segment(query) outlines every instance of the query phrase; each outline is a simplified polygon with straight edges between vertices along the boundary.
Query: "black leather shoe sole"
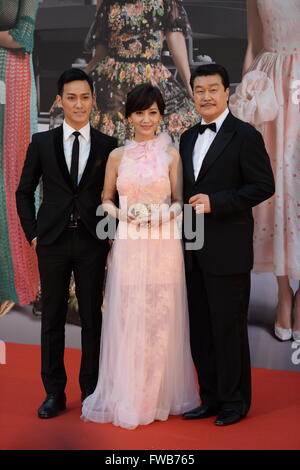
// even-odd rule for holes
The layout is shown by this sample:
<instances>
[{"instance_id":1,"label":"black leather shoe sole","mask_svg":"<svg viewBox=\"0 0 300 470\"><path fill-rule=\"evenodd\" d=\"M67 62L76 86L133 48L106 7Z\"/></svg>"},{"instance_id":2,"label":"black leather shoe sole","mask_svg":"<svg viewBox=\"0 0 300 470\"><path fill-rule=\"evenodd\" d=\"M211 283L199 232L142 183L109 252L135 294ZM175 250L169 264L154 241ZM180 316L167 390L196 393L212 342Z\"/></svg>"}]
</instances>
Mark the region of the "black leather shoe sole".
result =
<instances>
[{"instance_id":1,"label":"black leather shoe sole","mask_svg":"<svg viewBox=\"0 0 300 470\"><path fill-rule=\"evenodd\" d=\"M62 407L58 408L60 409L52 410L38 410L38 417L42 419L46 419L56 417L58 414L66 409L66 406Z\"/></svg>"},{"instance_id":2,"label":"black leather shoe sole","mask_svg":"<svg viewBox=\"0 0 300 470\"><path fill-rule=\"evenodd\" d=\"M183 414L183 418L187 420L198 419L203 419L218 415L218 410L214 409L216 408L203 407L199 407Z\"/></svg>"},{"instance_id":3,"label":"black leather shoe sole","mask_svg":"<svg viewBox=\"0 0 300 470\"><path fill-rule=\"evenodd\" d=\"M236 413L233 413L230 415L222 417L222 414L221 416L217 416L217 418L215 421L215 425L220 426L226 426L237 423L238 422L243 418L240 414Z\"/></svg>"},{"instance_id":4,"label":"black leather shoe sole","mask_svg":"<svg viewBox=\"0 0 300 470\"><path fill-rule=\"evenodd\" d=\"M38 417L42 419L45 419L52 418L58 415L58 414L66 409L66 401L65 396L59 397L58 398L51 396L52 397L47 397L45 401L43 403L38 410Z\"/></svg>"}]
</instances>

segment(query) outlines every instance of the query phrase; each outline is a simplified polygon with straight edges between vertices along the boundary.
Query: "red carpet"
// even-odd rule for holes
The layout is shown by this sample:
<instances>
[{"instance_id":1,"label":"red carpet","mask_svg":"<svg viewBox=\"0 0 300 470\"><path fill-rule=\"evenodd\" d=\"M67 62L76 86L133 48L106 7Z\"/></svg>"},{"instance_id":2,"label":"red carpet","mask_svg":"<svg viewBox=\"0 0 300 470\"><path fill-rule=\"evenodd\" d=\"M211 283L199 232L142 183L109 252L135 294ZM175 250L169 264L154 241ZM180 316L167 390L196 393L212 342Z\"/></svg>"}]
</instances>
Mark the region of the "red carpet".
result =
<instances>
[{"instance_id":1,"label":"red carpet","mask_svg":"<svg viewBox=\"0 0 300 470\"><path fill-rule=\"evenodd\" d=\"M195 421L185 421L180 417L172 417L166 422L156 422L132 431L124 430L109 424L84 423L80 419L80 393L78 381L80 350L66 349L66 367L69 379L67 389L68 409L58 417L48 420L42 420L37 417L37 408L44 399L44 392L39 375L40 363L40 347L15 344L7 344L6 365L0 365L1 391L0 416L1 435L0 450L35 450L39 449L64 450L102 449L107 450L122 449L177 450L181 449L188 450L203 449L210 450L237 449L256 449L261 450L286 449L293 450L300 449L300 373L259 369L253 369L253 405L247 418L236 424L225 428L218 428L213 423L214 418Z\"/></svg>"}]
</instances>

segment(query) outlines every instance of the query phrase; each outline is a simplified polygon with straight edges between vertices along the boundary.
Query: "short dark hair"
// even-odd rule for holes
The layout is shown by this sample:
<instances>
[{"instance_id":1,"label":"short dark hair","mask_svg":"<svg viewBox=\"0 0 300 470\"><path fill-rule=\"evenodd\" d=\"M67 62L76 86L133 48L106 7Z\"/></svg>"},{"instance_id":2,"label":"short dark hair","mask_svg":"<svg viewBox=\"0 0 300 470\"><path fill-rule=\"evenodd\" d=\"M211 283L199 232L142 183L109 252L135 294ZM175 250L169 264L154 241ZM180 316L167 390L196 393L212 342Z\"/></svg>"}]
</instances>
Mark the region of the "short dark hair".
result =
<instances>
[{"instance_id":1,"label":"short dark hair","mask_svg":"<svg viewBox=\"0 0 300 470\"><path fill-rule=\"evenodd\" d=\"M73 81L81 80L83 81L87 81L90 87L92 94L94 93L93 80L82 70L78 68L72 68L63 72L60 76L57 82L57 87L58 95L62 96L63 92L64 85Z\"/></svg>"},{"instance_id":2,"label":"short dark hair","mask_svg":"<svg viewBox=\"0 0 300 470\"><path fill-rule=\"evenodd\" d=\"M221 65L213 63L202 65L201 65L196 68L193 72L190 79L190 83L192 90L193 88L195 79L199 76L203 76L220 75L225 90L230 87L230 82L228 73L226 69Z\"/></svg>"},{"instance_id":3,"label":"short dark hair","mask_svg":"<svg viewBox=\"0 0 300 470\"><path fill-rule=\"evenodd\" d=\"M154 86L150 83L146 83L135 86L127 95L127 99L125 107L125 117L128 118L133 112L146 110L146 109L150 108L152 104L156 103L161 115L165 114L164 113L165 107L165 102L161 92L158 87Z\"/></svg>"}]
</instances>

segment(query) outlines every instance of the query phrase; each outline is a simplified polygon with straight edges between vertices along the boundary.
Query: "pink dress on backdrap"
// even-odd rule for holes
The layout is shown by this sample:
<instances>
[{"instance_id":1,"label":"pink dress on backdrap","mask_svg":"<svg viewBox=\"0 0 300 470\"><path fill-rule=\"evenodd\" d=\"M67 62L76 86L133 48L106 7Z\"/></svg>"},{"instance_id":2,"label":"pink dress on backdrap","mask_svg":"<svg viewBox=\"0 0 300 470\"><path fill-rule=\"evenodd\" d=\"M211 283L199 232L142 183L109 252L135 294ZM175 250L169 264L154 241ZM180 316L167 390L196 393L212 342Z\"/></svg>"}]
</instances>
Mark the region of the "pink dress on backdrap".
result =
<instances>
[{"instance_id":1,"label":"pink dress on backdrap","mask_svg":"<svg viewBox=\"0 0 300 470\"><path fill-rule=\"evenodd\" d=\"M230 108L235 115L243 120L248 121L261 131L271 160L276 182L276 192L273 197L254 208L255 227L254 236L254 272L273 272L277 275L287 275L293 279L300 280L300 106L299 102L300 74L300 0L258 0L259 13L263 27L263 37L264 49L256 58L230 102Z\"/></svg>"},{"instance_id":2,"label":"pink dress on backdrap","mask_svg":"<svg viewBox=\"0 0 300 470\"><path fill-rule=\"evenodd\" d=\"M120 221L114 243L110 254L103 309L103 320L98 384L93 394L84 401L82 411L82 419L97 422L111 422L116 425L131 429L141 424L148 424L155 420L166 420L170 414L179 414L199 405L199 393L190 350L188 313L182 244L179 238L176 222L166 223L163 229L155 228L150 239L150 229L143 227L138 238L131 232L128 238L123 237L129 224ZM133 141L126 144L118 172L117 187L122 205L126 196L128 206L138 203L151 204L171 203L171 191L169 177L169 166L171 158L166 151L171 139L165 134L160 134L156 139L140 143ZM171 237L165 238L170 233Z\"/></svg>"},{"instance_id":3,"label":"pink dress on backdrap","mask_svg":"<svg viewBox=\"0 0 300 470\"><path fill-rule=\"evenodd\" d=\"M26 239L17 214L15 195L18 186L26 155L26 151L31 139L31 135L37 131L37 112L36 93L32 59L35 19L38 6L38 2L34 0L12 0L1 3L1 24L12 23L13 12L17 10L17 17L13 28L9 30L10 36L20 45L20 49L0 47L0 303L10 301L21 305L28 304L34 299L38 290L39 278L37 259L35 249L29 245ZM38 202L38 190L35 197Z\"/></svg>"}]
</instances>

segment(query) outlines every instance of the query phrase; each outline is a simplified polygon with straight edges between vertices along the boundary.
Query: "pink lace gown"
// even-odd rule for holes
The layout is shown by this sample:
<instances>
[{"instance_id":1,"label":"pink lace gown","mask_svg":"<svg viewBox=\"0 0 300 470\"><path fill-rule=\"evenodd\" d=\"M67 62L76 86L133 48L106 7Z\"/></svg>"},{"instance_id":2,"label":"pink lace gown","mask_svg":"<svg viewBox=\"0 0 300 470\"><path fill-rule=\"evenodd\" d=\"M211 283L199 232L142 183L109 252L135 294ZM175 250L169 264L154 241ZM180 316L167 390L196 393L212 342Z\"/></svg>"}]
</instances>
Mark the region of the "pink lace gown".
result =
<instances>
[{"instance_id":1,"label":"pink lace gown","mask_svg":"<svg viewBox=\"0 0 300 470\"><path fill-rule=\"evenodd\" d=\"M127 223L120 221L109 259L108 270L103 309L103 320L98 384L93 394L84 399L82 410L82 419L97 422L109 422L125 428L132 429L141 424L146 425L155 420L166 420L170 414L179 414L199 405L199 392L190 350L189 337L189 327L182 243L179 238L176 222L172 221L164 224L163 228L152 229L152 235L150 239L150 229L144 227L140 229L140 236L136 236L136 228L126 239ZM171 203L171 193L169 175L169 166L171 159L166 150L171 141L166 134L161 134L153 140L141 143L133 141L126 143L124 153L119 168L117 186L122 206L126 197L128 206L137 203L154 204Z\"/></svg>"},{"instance_id":2,"label":"pink lace gown","mask_svg":"<svg viewBox=\"0 0 300 470\"><path fill-rule=\"evenodd\" d=\"M259 13L263 27L263 37L264 49L256 58L230 101L230 107L233 113L242 120L248 121L262 133L271 160L276 182L276 192L273 197L254 208L255 227L254 234L254 271L258 273L263 272L272 272L276 275L288 275L291 279L300 280L300 111L299 96L300 64L300 0L258 0Z\"/></svg>"}]
</instances>

